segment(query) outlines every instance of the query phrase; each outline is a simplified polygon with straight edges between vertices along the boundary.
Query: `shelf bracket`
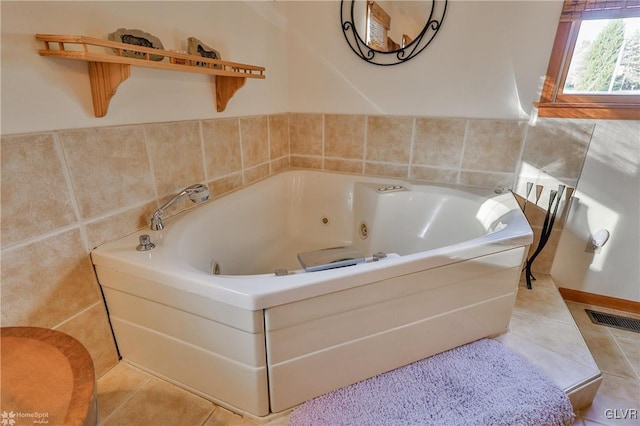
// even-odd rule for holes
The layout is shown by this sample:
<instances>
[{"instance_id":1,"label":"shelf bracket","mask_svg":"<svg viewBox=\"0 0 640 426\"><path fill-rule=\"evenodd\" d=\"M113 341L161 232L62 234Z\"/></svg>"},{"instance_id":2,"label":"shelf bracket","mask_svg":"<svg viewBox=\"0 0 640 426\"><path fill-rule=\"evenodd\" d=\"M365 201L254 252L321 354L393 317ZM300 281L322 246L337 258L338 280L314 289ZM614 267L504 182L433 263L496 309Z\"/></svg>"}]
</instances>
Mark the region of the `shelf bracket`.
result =
<instances>
[{"instance_id":1,"label":"shelf bracket","mask_svg":"<svg viewBox=\"0 0 640 426\"><path fill-rule=\"evenodd\" d=\"M110 101L116 92L118 86L130 76L130 65L117 63L95 62L89 61L88 67L92 96L95 117L102 117L106 115Z\"/></svg>"},{"instance_id":2,"label":"shelf bracket","mask_svg":"<svg viewBox=\"0 0 640 426\"><path fill-rule=\"evenodd\" d=\"M233 77L217 75L215 76L216 96L216 104L217 112L221 112L224 111L230 98L242 87L243 87L246 81L246 77Z\"/></svg>"}]
</instances>

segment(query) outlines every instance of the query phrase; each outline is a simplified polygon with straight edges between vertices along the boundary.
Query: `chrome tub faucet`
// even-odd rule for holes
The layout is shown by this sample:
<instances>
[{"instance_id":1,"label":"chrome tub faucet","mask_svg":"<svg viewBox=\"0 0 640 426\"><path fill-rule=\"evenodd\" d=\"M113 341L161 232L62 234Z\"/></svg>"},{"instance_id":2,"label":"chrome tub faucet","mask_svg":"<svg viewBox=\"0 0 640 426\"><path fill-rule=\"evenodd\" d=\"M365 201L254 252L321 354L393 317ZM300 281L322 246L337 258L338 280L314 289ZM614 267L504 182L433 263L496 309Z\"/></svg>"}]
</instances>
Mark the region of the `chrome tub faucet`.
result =
<instances>
[{"instance_id":1,"label":"chrome tub faucet","mask_svg":"<svg viewBox=\"0 0 640 426\"><path fill-rule=\"evenodd\" d=\"M169 201L161 207L155 211L151 219L150 229L154 231L161 230L164 228L161 217L170 206L188 196L192 202L198 204L208 200L210 195L208 187L203 184L195 184L186 188L181 191Z\"/></svg>"}]
</instances>

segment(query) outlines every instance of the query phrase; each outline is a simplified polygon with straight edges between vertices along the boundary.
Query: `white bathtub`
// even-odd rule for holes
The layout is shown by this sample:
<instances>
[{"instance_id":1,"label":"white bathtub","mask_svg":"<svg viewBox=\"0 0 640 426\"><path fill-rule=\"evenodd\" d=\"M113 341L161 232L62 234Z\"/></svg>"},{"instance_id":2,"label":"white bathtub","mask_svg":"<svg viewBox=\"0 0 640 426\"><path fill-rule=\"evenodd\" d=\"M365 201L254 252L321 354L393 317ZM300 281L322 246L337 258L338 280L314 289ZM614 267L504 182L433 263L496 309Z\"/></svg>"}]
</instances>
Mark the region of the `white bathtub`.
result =
<instances>
[{"instance_id":1,"label":"white bathtub","mask_svg":"<svg viewBox=\"0 0 640 426\"><path fill-rule=\"evenodd\" d=\"M499 334L507 330L522 266L533 233L512 194L419 184L388 179L312 171L288 171L165 220L164 231L143 230L93 250L92 257L122 358L240 413L259 417L283 411L318 395L483 337ZM338 246L353 246L369 259L363 264L314 272L304 272L295 255L299 252ZM149 234L157 247L149 252L135 251L141 234ZM370 260L376 251L388 254L378 262ZM288 270L288 275L275 275L274 270Z\"/></svg>"}]
</instances>

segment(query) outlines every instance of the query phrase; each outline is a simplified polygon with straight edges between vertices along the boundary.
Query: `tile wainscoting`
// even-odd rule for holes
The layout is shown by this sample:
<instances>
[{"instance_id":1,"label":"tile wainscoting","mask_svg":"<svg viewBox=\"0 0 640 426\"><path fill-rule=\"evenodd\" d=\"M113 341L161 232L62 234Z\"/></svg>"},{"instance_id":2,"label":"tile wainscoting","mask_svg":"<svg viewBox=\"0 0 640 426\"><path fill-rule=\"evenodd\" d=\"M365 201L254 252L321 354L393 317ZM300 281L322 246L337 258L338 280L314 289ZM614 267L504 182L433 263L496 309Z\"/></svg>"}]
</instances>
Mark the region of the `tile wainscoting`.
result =
<instances>
[{"instance_id":1,"label":"tile wainscoting","mask_svg":"<svg viewBox=\"0 0 640 426\"><path fill-rule=\"evenodd\" d=\"M118 362L106 312L89 258L90 249L146 226L153 211L179 190L195 182L208 183L215 198L290 167L297 167L487 187L514 188L519 194L528 180L544 181L548 189L560 182L576 187L596 122L544 119L533 124L526 121L428 118L424 117L287 113L271 115L51 131L31 134L1 136L2 196L2 285L1 324L58 328L79 339L92 354L98 377ZM562 225L561 221L534 270L548 273ZM545 214L542 201L539 208L530 201L526 211L537 236ZM173 212L192 207L187 200Z\"/></svg>"}]
</instances>

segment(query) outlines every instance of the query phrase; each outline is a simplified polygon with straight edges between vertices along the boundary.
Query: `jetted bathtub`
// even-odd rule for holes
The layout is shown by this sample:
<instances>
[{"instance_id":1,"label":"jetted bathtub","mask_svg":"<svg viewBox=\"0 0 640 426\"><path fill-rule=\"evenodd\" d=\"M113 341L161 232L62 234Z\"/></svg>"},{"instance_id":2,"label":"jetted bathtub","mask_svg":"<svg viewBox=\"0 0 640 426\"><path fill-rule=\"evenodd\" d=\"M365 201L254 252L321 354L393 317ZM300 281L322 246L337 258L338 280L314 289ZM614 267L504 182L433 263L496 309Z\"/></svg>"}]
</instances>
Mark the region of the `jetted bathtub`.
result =
<instances>
[{"instance_id":1,"label":"jetted bathtub","mask_svg":"<svg viewBox=\"0 0 640 426\"><path fill-rule=\"evenodd\" d=\"M521 270L533 233L511 192L427 185L383 178L296 170L279 174L165 220L164 231L142 230L93 250L92 258L104 295L120 353L124 359L237 412L258 417L280 412L321 394L469 342L505 332L511 316ZM297 259L297 253L346 246L363 254L358 264L306 273ZM149 234L156 248L149 251L136 251L142 234Z\"/></svg>"}]
</instances>

